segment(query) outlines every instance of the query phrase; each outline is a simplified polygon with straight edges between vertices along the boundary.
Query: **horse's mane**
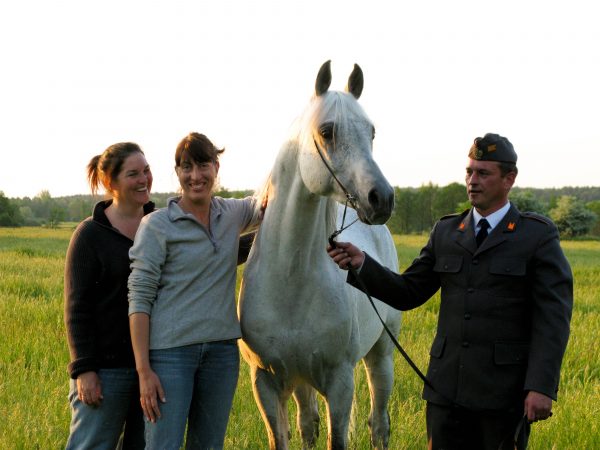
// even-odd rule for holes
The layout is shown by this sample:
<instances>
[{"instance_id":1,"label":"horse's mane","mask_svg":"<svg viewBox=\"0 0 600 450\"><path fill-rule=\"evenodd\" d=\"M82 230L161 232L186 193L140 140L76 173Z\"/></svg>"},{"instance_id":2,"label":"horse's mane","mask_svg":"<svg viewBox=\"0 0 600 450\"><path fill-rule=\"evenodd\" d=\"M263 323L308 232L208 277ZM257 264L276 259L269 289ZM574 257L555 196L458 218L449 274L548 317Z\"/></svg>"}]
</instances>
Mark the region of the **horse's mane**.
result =
<instances>
[{"instance_id":1,"label":"horse's mane","mask_svg":"<svg viewBox=\"0 0 600 450\"><path fill-rule=\"evenodd\" d=\"M252 195L257 199L258 204L263 205L270 198L272 198L272 190L273 188L271 180L271 173L269 173L268 177L261 187L257 188Z\"/></svg>"}]
</instances>

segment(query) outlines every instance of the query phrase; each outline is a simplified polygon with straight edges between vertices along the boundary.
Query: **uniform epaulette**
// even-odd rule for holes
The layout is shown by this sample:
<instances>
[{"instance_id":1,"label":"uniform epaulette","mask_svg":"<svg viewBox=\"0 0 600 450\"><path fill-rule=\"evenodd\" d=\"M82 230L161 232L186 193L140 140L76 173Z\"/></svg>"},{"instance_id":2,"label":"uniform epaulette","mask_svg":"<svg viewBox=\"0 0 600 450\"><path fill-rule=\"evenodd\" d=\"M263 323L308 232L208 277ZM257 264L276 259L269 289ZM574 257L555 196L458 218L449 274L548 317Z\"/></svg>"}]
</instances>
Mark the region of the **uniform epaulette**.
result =
<instances>
[{"instance_id":1,"label":"uniform epaulette","mask_svg":"<svg viewBox=\"0 0 600 450\"><path fill-rule=\"evenodd\" d=\"M525 218L536 220L543 223L547 225L551 225L552 223L550 219L540 214L534 212L528 211L527 212L523 212L522 211L521 216Z\"/></svg>"},{"instance_id":2,"label":"uniform epaulette","mask_svg":"<svg viewBox=\"0 0 600 450\"><path fill-rule=\"evenodd\" d=\"M465 211L458 213L449 214L441 217L439 220L443 220L451 218L462 217L466 216L469 213L470 209L465 210Z\"/></svg>"}]
</instances>

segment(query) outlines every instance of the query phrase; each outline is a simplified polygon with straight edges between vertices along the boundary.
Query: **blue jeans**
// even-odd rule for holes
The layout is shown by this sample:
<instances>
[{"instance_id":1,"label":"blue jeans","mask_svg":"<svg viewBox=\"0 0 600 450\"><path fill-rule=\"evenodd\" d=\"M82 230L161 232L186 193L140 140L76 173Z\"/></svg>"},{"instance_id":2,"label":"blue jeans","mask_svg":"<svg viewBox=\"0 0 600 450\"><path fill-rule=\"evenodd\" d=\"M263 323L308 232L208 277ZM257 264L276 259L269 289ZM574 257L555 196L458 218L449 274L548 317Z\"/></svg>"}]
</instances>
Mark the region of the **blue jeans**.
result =
<instances>
[{"instance_id":1,"label":"blue jeans","mask_svg":"<svg viewBox=\"0 0 600 450\"><path fill-rule=\"evenodd\" d=\"M154 423L146 421L145 436L148 450L177 450L182 446L187 421L188 426L186 444L186 449L222 449L231 407L238 379L240 358L236 339L150 351L150 362L152 369L158 376L165 393L166 403L159 403L161 418Z\"/></svg>"},{"instance_id":2,"label":"blue jeans","mask_svg":"<svg viewBox=\"0 0 600 450\"><path fill-rule=\"evenodd\" d=\"M71 406L72 416L70 427L70 434L66 446L67 450L84 449L101 449L114 450L123 432L122 443L124 449L144 449L144 421L139 399L139 391L137 371L133 368L111 368L98 370L98 375L101 381L103 400L99 407L89 406L80 401L77 394L76 380L70 379L69 401Z\"/></svg>"}]
</instances>

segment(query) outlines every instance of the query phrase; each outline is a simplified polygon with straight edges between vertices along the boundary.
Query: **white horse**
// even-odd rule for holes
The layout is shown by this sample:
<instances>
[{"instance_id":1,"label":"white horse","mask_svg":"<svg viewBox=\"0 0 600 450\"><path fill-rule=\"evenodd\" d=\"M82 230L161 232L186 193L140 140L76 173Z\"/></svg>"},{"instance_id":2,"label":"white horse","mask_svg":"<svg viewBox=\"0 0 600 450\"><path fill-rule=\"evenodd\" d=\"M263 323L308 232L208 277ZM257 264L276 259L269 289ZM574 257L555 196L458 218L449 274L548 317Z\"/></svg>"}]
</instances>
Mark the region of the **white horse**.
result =
<instances>
[{"instance_id":1,"label":"white horse","mask_svg":"<svg viewBox=\"0 0 600 450\"><path fill-rule=\"evenodd\" d=\"M326 399L328 419L328 449L346 449L348 442L348 428L354 392L354 367L361 358L366 368L371 396L369 421L372 445L377 448L387 448L390 426L387 404L393 385L393 345L364 294L345 282L346 274L331 261L326 252L328 238L335 229L339 203L347 200L341 185L355 198L356 211L349 208L347 222L357 215L364 224L358 222L344 232L343 239L352 241L388 267L397 270L397 255L389 230L382 224L390 217L393 206L393 190L372 158L373 125L357 102L363 87L363 71L355 64L345 92L328 91L331 80L330 61L321 67L316 80L316 94L297 122L291 137L282 147L271 172L268 208L246 264L240 292L239 311L243 340L240 346L244 357L251 367L254 395L267 429L271 449L288 449L289 431L287 402L292 393L298 406L298 426L305 449L316 446L319 420L316 390ZM400 313L376 300L379 313L397 336L400 326Z\"/></svg>"}]
</instances>

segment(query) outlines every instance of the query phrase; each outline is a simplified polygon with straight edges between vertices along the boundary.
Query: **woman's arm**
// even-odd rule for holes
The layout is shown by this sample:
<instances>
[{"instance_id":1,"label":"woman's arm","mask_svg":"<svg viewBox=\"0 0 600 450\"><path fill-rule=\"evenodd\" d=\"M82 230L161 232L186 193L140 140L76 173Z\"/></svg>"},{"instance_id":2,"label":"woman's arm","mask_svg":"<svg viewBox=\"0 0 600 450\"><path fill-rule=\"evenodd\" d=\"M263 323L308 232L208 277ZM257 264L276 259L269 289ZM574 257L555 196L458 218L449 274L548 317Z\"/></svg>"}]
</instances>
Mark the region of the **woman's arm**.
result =
<instances>
[{"instance_id":1,"label":"woman's arm","mask_svg":"<svg viewBox=\"0 0 600 450\"><path fill-rule=\"evenodd\" d=\"M161 417L158 400L164 403L166 400L162 386L158 377L151 367L149 359L149 343L150 317L144 313L134 313L129 316L132 343L139 380L140 390L140 400L143 411L148 420L154 422Z\"/></svg>"},{"instance_id":2,"label":"woman's arm","mask_svg":"<svg viewBox=\"0 0 600 450\"><path fill-rule=\"evenodd\" d=\"M96 352L97 337L95 332L96 328L94 323L97 285L97 279L102 270L99 261L89 241L93 238L90 234L93 229L88 222L84 222L77 229L72 236L66 256L64 278L64 319L71 359L68 368L70 378L77 379L79 375L88 372L97 372L99 363Z\"/></svg>"},{"instance_id":3,"label":"woman's arm","mask_svg":"<svg viewBox=\"0 0 600 450\"><path fill-rule=\"evenodd\" d=\"M131 264L131 273L128 280L129 314L130 331L140 388L140 400L143 411L148 420L155 422L161 416L158 399L164 403L165 395L159 379L151 367L149 358L150 336L150 318L156 297L166 253L166 241L164 231L149 224L149 215L141 221L134 242L129 252Z\"/></svg>"}]
</instances>

